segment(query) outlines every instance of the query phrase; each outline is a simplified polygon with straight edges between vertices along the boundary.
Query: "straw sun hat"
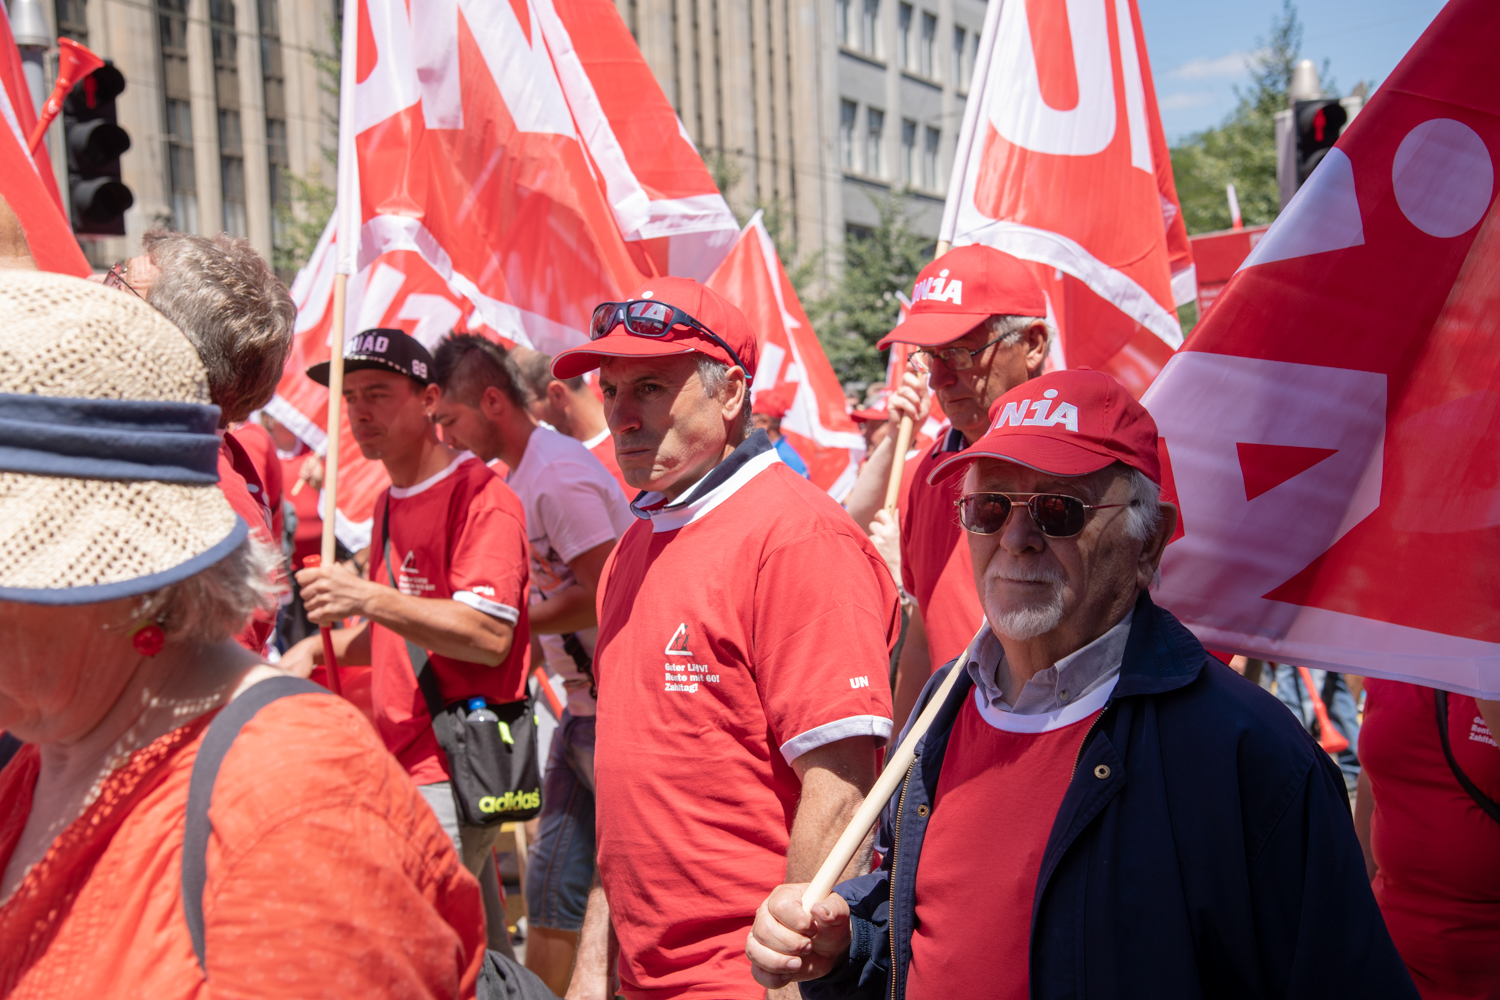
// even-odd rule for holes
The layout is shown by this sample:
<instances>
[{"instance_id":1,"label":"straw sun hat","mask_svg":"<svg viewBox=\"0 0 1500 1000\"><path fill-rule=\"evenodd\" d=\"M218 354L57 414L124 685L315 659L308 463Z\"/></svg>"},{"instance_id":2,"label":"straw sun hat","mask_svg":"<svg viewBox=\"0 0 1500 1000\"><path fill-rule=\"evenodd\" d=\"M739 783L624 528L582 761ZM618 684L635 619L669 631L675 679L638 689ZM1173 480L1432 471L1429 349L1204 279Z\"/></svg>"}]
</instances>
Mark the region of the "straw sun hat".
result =
<instances>
[{"instance_id":1,"label":"straw sun hat","mask_svg":"<svg viewBox=\"0 0 1500 1000\"><path fill-rule=\"evenodd\" d=\"M192 345L175 326L139 298L73 277L28 271L0 271L0 536L0 600L41 604L85 604L139 595L185 579L223 559L241 544L248 530L217 487L218 408L209 403L205 371Z\"/></svg>"}]
</instances>

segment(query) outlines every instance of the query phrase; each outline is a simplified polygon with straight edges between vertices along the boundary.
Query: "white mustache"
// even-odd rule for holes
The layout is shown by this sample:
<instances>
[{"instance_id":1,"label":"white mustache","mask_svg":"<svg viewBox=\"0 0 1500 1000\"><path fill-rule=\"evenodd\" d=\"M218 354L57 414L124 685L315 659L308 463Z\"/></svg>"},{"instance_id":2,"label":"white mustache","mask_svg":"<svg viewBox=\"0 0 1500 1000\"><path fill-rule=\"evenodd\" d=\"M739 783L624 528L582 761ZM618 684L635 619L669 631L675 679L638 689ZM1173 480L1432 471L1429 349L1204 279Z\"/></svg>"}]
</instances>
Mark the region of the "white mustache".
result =
<instances>
[{"instance_id":1,"label":"white mustache","mask_svg":"<svg viewBox=\"0 0 1500 1000\"><path fill-rule=\"evenodd\" d=\"M1022 582L1060 584L1065 582L1061 574L1056 572L1033 571L1024 573L1010 572L999 576L999 579L1011 582Z\"/></svg>"}]
</instances>

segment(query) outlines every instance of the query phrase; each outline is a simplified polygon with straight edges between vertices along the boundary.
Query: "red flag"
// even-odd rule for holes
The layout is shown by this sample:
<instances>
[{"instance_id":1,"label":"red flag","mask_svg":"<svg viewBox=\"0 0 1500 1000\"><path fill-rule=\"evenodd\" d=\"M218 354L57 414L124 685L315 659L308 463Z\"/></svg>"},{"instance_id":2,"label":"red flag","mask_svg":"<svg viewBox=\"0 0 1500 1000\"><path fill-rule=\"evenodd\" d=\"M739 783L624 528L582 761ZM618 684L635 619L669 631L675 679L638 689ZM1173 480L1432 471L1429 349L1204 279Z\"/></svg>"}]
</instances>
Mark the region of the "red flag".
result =
<instances>
[{"instance_id":1,"label":"red flag","mask_svg":"<svg viewBox=\"0 0 1500 1000\"><path fill-rule=\"evenodd\" d=\"M1174 308L1194 297L1191 255L1174 186L1135 0L1045 2L1003 0L990 4L957 151L940 237L956 245L983 243L1033 262L1060 330L1063 366L1087 365L1114 375L1140 396L1182 339Z\"/></svg>"},{"instance_id":2,"label":"red flag","mask_svg":"<svg viewBox=\"0 0 1500 1000\"><path fill-rule=\"evenodd\" d=\"M743 311L757 334L760 358L751 388L754 395L773 390L786 391L793 401L781 423L781 432L808 465L810 480L838 498L852 487L865 442L847 413L843 391L775 251L775 247L757 211L723 261L705 283Z\"/></svg>"},{"instance_id":3,"label":"red flag","mask_svg":"<svg viewBox=\"0 0 1500 1000\"><path fill-rule=\"evenodd\" d=\"M1181 534L1165 552L1159 598L1211 646L1268 659L1412 681L1488 698L1500 697L1500 608L1495 599L1495 567L1500 565L1500 325L1500 221L1494 208L1496 155L1500 152L1500 71L1488 54L1488 42L1500 32L1500 11L1484 0L1454 0L1441 12L1252 251L1182 351L1171 360L1145 399L1161 430L1163 458L1182 513Z\"/></svg>"},{"instance_id":4,"label":"red flag","mask_svg":"<svg viewBox=\"0 0 1500 1000\"><path fill-rule=\"evenodd\" d=\"M0 192L22 225L32 256L40 270L86 276L92 272L73 234L55 180L45 143L39 145L34 158L27 153L28 139L37 119L7 15L0 10L0 116L4 121L0 128Z\"/></svg>"}]
</instances>

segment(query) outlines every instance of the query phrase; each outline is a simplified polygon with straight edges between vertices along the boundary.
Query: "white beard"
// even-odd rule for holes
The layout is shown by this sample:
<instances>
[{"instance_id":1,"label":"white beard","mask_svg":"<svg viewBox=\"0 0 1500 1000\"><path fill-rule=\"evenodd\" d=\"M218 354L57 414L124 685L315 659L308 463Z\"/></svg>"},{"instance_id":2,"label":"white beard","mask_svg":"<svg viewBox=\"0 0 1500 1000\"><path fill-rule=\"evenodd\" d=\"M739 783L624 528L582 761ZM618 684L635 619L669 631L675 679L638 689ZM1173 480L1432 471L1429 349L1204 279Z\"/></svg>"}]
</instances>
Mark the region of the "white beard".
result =
<instances>
[{"instance_id":1,"label":"white beard","mask_svg":"<svg viewBox=\"0 0 1500 1000\"><path fill-rule=\"evenodd\" d=\"M989 619L992 629L999 634L1016 641L1025 641L1050 632L1059 625L1064 612L1064 586L1062 580L1053 580L1049 595L1045 600L1022 607L1006 610L998 614L991 613Z\"/></svg>"}]
</instances>

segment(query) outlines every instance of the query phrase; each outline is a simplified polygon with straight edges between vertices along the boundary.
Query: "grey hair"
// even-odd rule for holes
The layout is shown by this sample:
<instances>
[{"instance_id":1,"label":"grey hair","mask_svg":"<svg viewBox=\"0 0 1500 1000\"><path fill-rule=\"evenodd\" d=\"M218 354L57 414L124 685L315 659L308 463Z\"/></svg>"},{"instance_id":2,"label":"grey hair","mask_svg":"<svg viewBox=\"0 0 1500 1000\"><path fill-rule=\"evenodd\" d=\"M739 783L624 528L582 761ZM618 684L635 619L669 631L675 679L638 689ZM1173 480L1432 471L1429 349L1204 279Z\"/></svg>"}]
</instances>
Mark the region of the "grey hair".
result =
<instances>
[{"instance_id":1,"label":"grey hair","mask_svg":"<svg viewBox=\"0 0 1500 1000\"><path fill-rule=\"evenodd\" d=\"M547 396L547 388L553 380L560 382L573 393L583 389L586 383L582 375L566 379L556 379L551 373L552 356L535 350L518 347L510 352L525 391L535 400L545 400Z\"/></svg>"},{"instance_id":2,"label":"grey hair","mask_svg":"<svg viewBox=\"0 0 1500 1000\"><path fill-rule=\"evenodd\" d=\"M730 366L701 353L696 356L696 370L705 395L717 398L729 385L728 373ZM734 444L748 437L753 429L748 382L747 376L747 390L742 401L737 434L730 435Z\"/></svg>"},{"instance_id":3,"label":"grey hair","mask_svg":"<svg viewBox=\"0 0 1500 1000\"><path fill-rule=\"evenodd\" d=\"M1001 346L1013 346L1020 342L1025 330L1038 323L1043 324L1047 332L1047 339L1043 353L1044 358L1049 351L1056 334L1055 327L1043 317L1008 315L996 315L990 317L985 324L989 339L998 339Z\"/></svg>"},{"instance_id":4,"label":"grey hair","mask_svg":"<svg viewBox=\"0 0 1500 1000\"><path fill-rule=\"evenodd\" d=\"M258 610L270 610L285 587L283 556L281 550L262 540L252 532L240 546L219 562L183 581L144 595L137 606L134 621L158 621L170 642L212 643L230 638L241 630L250 616Z\"/></svg>"},{"instance_id":5,"label":"grey hair","mask_svg":"<svg viewBox=\"0 0 1500 1000\"><path fill-rule=\"evenodd\" d=\"M141 240L145 252L160 272L148 291L146 301L182 330L196 349L206 369L211 400L221 408L221 426L240 421L269 402L282 375L292 344L296 309L284 285L248 241L223 234L207 237L158 229L147 232Z\"/></svg>"},{"instance_id":6,"label":"grey hair","mask_svg":"<svg viewBox=\"0 0 1500 1000\"><path fill-rule=\"evenodd\" d=\"M1128 506L1123 508L1125 518L1123 528L1127 536L1139 542L1146 542L1154 537L1162 521L1161 502L1161 489L1142 472L1117 460L1103 469L1082 478L1082 486L1091 503L1097 503L1117 476L1124 476L1129 487Z\"/></svg>"}]
</instances>

